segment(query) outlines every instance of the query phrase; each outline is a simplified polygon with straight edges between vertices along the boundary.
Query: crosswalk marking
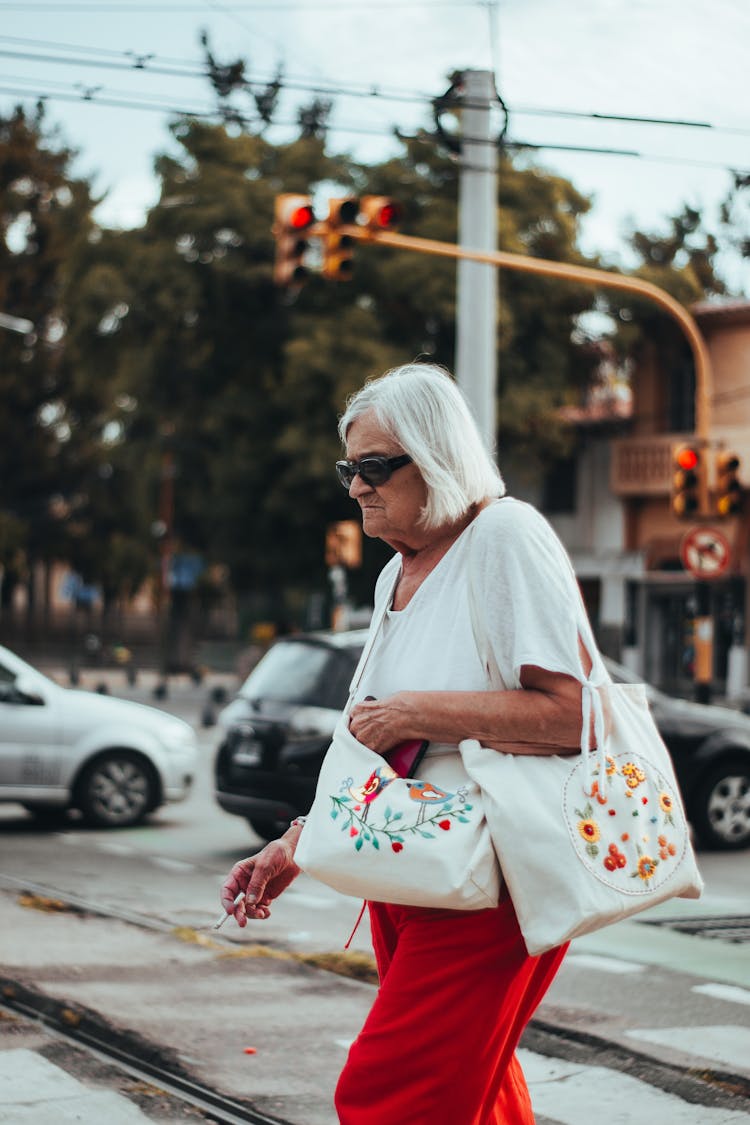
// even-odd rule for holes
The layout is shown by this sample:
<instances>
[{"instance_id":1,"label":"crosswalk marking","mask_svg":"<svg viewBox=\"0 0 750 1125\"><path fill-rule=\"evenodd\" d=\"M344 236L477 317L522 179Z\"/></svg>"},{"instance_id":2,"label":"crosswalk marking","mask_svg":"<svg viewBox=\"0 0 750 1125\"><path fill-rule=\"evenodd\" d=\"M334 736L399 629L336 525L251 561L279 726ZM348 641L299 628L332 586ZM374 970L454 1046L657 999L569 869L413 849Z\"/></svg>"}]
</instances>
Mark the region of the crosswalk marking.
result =
<instances>
[{"instance_id":1,"label":"crosswalk marking","mask_svg":"<svg viewBox=\"0 0 750 1125\"><path fill-rule=\"evenodd\" d=\"M750 990L736 986L710 982L705 984L693 986L692 991L696 993L708 996L717 999L741 1004L750 1005Z\"/></svg>"},{"instance_id":2,"label":"crosswalk marking","mask_svg":"<svg viewBox=\"0 0 750 1125\"><path fill-rule=\"evenodd\" d=\"M635 1122L661 1122L670 1125L750 1125L750 1114L692 1104L630 1076L607 1068L581 1065L540 1055L521 1048L518 1053L527 1081L535 1114L543 1115L556 1125L581 1125L582 1120L605 1122L609 1125L631 1125Z\"/></svg>"},{"instance_id":3,"label":"crosswalk marking","mask_svg":"<svg viewBox=\"0 0 750 1125\"><path fill-rule=\"evenodd\" d=\"M716 1026L692 1026L640 1029L628 1029L625 1033L629 1038L636 1039L666 1047L684 1054L688 1054L715 1062L725 1067L735 1067L742 1071L747 1068L750 1057L750 1028L728 1025Z\"/></svg>"},{"instance_id":4,"label":"crosswalk marking","mask_svg":"<svg viewBox=\"0 0 750 1125\"><path fill-rule=\"evenodd\" d=\"M134 1102L114 1091L86 1087L73 1076L34 1051L18 1048L0 1052L0 1122L10 1125L43 1121L96 1122L106 1121L110 1125L148 1125L149 1119Z\"/></svg>"},{"instance_id":5,"label":"crosswalk marking","mask_svg":"<svg viewBox=\"0 0 750 1125\"><path fill-rule=\"evenodd\" d=\"M638 963L596 954L578 953L568 953L563 965L579 968L584 968L617 974L638 973L644 972L646 967L642 963Z\"/></svg>"},{"instance_id":6,"label":"crosswalk marking","mask_svg":"<svg viewBox=\"0 0 750 1125\"><path fill-rule=\"evenodd\" d=\"M162 869L174 872L190 873L195 870L195 865L189 862L169 857L153 856L151 858L154 865Z\"/></svg>"}]
</instances>

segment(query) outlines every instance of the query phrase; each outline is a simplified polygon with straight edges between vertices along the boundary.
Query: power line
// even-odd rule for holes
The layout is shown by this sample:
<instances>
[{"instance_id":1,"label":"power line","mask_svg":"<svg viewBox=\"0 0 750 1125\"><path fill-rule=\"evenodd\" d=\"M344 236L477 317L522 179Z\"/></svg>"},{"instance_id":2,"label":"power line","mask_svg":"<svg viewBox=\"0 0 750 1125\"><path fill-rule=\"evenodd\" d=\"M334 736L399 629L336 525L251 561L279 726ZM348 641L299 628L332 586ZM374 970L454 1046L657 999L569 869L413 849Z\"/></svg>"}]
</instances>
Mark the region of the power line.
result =
<instances>
[{"instance_id":1,"label":"power line","mask_svg":"<svg viewBox=\"0 0 750 1125\"><path fill-rule=\"evenodd\" d=\"M0 85L0 94L11 96L34 97L38 100L48 101L83 102L108 108L120 108L172 114L177 117L189 117L227 122L235 122L244 126L262 126L266 124L259 115L244 113L230 109L225 113L216 108L194 109L167 103L153 103L147 100L133 101L131 96L116 96L103 88L93 87L73 87L63 91L39 90L32 96L31 91ZM394 131L355 125L328 126L328 131L382 137L395 136ZM282 127L299 127L299 120L275 120L272 124Z\"/></svg>"},{"instance_id":2,"label":"power line","mask_svg":"<svg viewBox=\"0 0 750 1125\"><path fill-rule=\"evenodd\" d=\"M50 53L18 52L0 48L0 56L34 61L97 67L101 69L133 70L165 76L204 79L210 76L205 61L170 59L153 52L117 51L112 49L1 35L0 42L24 44L60 51L76 51L106 58L101 61L63 57ZM618 123L707 130L735 135L750 135L750 129L697 120L529 106L510 107L513 115L613 122ZM282 83L287 89L331 96L352 97L430 105L435 101L434 95L421 92L380 86L376 84L354 84L318 83L316 79L299 76L284 77ZM231 12L230 6L207 1L216 11ZM495 0L471 0L474 6L490 7ZM259 83L272 81L276 76L259 74L254 80ZM483 108L461 100L455 108Z\"/></svg>"},{"instance_id":3,"label":"power line","mask_svg":"<svg viewBox=\"0 0 750 1125\"><path fill-rule=\"evenodd\" d=\"M206 79L211 77L208 67L188 69L173 66L167 67L155 64L145 55L139 55L127 61L119 61L115 59L87 59L32 52L15 51L0 48L0 57L29 61L88 67L107 70L128 71L136 70L156 75L194 79ZM283 78L283 86L287 89L322 95L362 97L398 102L411 101L427 104L431 99L421 95L400 95L379 90L375 88L363 89L310 82ZM258 78L257 82L268 81L272 79ZM244 85L251 86L248 80Z\"/></svg>"},{"instance_id":4,"label":"power line","mask_svg":"<svg viewBox=\"0 0 750 1125\"><path fill-rule=\"evenodd\" d=\"M661 154L653 154L640 152L636 150L620 149L590 146L579 146L554 143L542 143L519 141L505 141L505 147L521 150L543 150L629 157L650 162L708 168L721 169L746 175L748 169L727 164L722 161L705 161L690 157L668 156Z\"/></svg>"},{"instance_id":5,"label":"power line","mask_svg":"<svg viewBox=\"0 0 750 1125\"><path fill-rule=\"evenodd\" d=\"M718 132L742 135L750 135L750 129L716 124L710 122L681 119L605 113L531 107L514 107L513 112L521 116L532 116L617 122L617 123L703 129Z\"/></svg>"},{"instance_id":6,"label":"power line","mask_svg":"<svg viewBox=\"0 0 750 1125\"><path fill-rule=\"evenodd\" d=\"M62 83L51 83L64 88L62 92L54 90L37 90L33 96L30 91L1 85L0 92L9 96L34 97L41 100L76 102L84 101L91 105L166 113L181 116L221 121L232 121L249 126L265 125L259 115L245 113L229 108L224 112L216 108L192 109L169 102L158 102L147 100L160 95L148 95L136 102L132 94L127 95L97 87L86 87L79 84L65 88ZM644 153L633 149L618 149L610 147L580 146L513 140L504 142L504 146L521 151L552 151L626 157L654 163L674 164L719 169L741 174L750 174L750 169L727 165L723 162L703 161L688 157L669 157L657 154ZM327 125L327 132L366 136L391 137L396 135L395 127L384 129L344 123ZM286 128L299 126L298 120L274 120L273 125ZM484 138L463 137L464 143L487 143ZM33 79L23 78L23 82L34 83Z\"/></svg>"},{"instance_id":7,"label":"power line","mask_svg":"<svg viewBox=\"0 0 750 1125\"><path fill-rule=\"evenodd\" d=\"M187 12L204 10L204 4L165 3L159 2L146 4L115 2L106 3L68 2L59 4L45 0L4 0L0 5L0 10L31 10L54 11L65 13L73 11L109 12L158 11L180 14ZM447 8L469 9L486 6L479 0L379 0L378 9L389 9L418 8L422 9ZM299 3L292 0L256 0L256 2L238 3L224 6L228 12L260 11L299 11ZM351 3L329 3L316 0L315 4L309 6L309 10L321 11L325 10L351 14L353 10Z\"/></svg>"},{"instance_id":8,"label":"power line","mask_svg":"<svg viewBox=\"0 0 750 1125\"><path fill-rule=\"evenodd\" d=\"M126 60L131 69L148 71L156 61L192 70L196 77L208 77L205 60L171 58L155 52L127 50L123 51L106 48L13 36L0 35L0 42L19 44L62 51L75 51ZM336 85L329 82L327 92L345 96L356 96L431 103L434 95L423 92L373 83L359 85L354 83ZM285 82L312 86L317 83L317 79L300 75L285 76ZM271 81L273 76L265 76L261 74L255 79L259 82Z\"/></svg>"},{"instance_id":9,"label":"power line","mask_svg":"<svg viewBox=\"0 0 750 1125\"><path fill-rule=\"evenodd\" d=\"M211 10L225 16L241 27L252 36L261 38L272 45L275 50L283 57L291 54L288 44L283 45L276 39L251 26L232 8L216 0L204 0L204 4ZM320 68L315 67L319 75L323 73Z\"/></svg>"}]
</instances>

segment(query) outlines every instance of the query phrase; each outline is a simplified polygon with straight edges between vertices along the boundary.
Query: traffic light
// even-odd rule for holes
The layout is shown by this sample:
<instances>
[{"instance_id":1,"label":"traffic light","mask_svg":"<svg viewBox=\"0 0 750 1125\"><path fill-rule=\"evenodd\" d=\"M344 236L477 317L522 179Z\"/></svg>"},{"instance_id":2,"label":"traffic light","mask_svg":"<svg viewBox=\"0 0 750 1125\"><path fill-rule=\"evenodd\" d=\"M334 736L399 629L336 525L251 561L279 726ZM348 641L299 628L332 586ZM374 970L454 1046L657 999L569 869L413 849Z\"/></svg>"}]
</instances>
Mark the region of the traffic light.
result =
<instances>
[{"instance_id":1,"label":"traffic light","mask_svg":"<svg viewBox=\"0 0 750 1125\"><path fill-rule=\"evenodd\" d=\"M366 228L372 231L389 231L395 229L402 219L403 209L400 203L390 197L373 195L362 197L360 212Z\"/></svg>"},{"instance_id":2,"label":"traffic light","mask_svg":"<svg viewBox=\"0 0 750 1125\"><path fill-rule=\"evenodd\" d=\"M351 569L360 567L362 563L362 528L357 520L347 520L328 525L326 533L325 556L326 565L330 567L343 565Z\"/></svg>"},{"instance_id":3,"label":"traffic light","mask_svg":"<svg viewBox=\"0 0 750 1125\"><path fill-rule=\"evenodd\" d=\"M700 505L700 487L701 477L704 470L701 451L697 445L683 444L674 447L672 451L672 485L671 506L673 514L680 519L685 519L698 513Z\"/></svg>"},{"instance_id":4,"label":"traffic light","mask_svg":"<svg viewBox=\"0 0 750 1125\"><path fill-rule=\"evenodd\" d=\"M301 286L307 279L309 272L302 260L309 245L304 233L315 223L315 217L310 196L287 193L277 195L275 202L275 220L273 230L276 241L276 255L273 278L276 284L282 286Z\"/></svg>"},{"instance_id":5,"label":"traffic light","mask_svg":"<svg viewBox=\"0 0 750 1125\"><path fill-rule=\"evenodd\" d=\"M723 517L738 514L742 507L742 487L738 478L740 464L740 460L736 452L724 451L717 454L715 463L716 473L716 488L715 509L718 516Z\"/></svg>"},{"instance_id":6,"label":"traffic light","mask_svg":"<svg viewBox=\"0 0 750 1125\"><path fill-rule=\"evenodd\" d=\"M342 231L340 228L356 224L359 213L359 200L353 196L330 200L327 224L328 228L324 237L322 275L329 280L348 281L352 279L354 268L354 249L357 241L352 235Z\"/></svg>"}]
</instances>

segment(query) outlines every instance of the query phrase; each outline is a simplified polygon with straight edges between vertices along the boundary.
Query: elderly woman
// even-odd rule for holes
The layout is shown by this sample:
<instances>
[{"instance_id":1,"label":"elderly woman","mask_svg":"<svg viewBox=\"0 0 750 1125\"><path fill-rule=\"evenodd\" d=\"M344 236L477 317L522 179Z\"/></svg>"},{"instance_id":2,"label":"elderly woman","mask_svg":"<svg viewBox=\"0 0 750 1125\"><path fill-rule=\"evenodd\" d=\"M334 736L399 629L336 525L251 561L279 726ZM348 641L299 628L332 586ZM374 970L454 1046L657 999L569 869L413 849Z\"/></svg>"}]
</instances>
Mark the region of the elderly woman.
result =
<instances>
[{"instance_id":1,"label":"elderly woman","mask_svg":"<svg viewBox=\"0 0 750 1125\"><path fill-rule=\"evenodd\" d=\"M429 742L425 766L469 737L502 752L545 755L575 751L581 736L581 664L588 673L590 662L580 646L577 624L581 601L561 545L547 523L528 505L503 497L505 487L460 393L445 370L426 364L411 364L369 382L350 401L339 425L347 459L337 464L339 478L361 510L364 534L383 539L395 552L379 578L374 596L377 608L390 599L350 710L350 730L361 743L382 754L406 739ZM562 962L564 947L533 958L528 956L508 893L502 893L498 907L468 911L431 909L376 902L367 904L381 984L369 1017L351 1049L336 1091L336 1106L342 1125L528 1125L534 1121L528 1091L515 1052L520 1036ZM302 827L295 821L282 838L234 866L222 889L222 902L240 925L269 916L271 904L299 873L294 852ZM474 591L499 669L511 669L514 690L491 689L477 647L470 614L468 551L471 540Z\"/></svg>"}]
</instances>

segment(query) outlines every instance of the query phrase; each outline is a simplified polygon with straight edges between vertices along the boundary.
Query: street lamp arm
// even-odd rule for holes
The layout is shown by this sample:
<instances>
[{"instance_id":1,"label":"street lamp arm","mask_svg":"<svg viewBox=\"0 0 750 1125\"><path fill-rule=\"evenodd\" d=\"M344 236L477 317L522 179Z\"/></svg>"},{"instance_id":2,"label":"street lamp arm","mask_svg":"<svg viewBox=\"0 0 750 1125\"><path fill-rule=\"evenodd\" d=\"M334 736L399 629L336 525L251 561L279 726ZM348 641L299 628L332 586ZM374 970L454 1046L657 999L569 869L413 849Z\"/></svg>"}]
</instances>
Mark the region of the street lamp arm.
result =
<instances>
[{"instance_id":1,"label":"street lamp arm","mask_svg":"<svg viewBox=\"0 0 750 1125\"><path fill-rule=\"evenodd\" d=\"M347 229L356 239L439 256L468 259L504 268L632 292L653 301L671 315L679 324L691 348L696 372L696 434L701 444L708 445L710 430L710 407L713 390L712 368L707 345L693 317L671 294L652 283L638 278L613 272L500 251L471 250L454 244L388 232L378 232L352 227Z\"/></svg>"}]
</instances>

